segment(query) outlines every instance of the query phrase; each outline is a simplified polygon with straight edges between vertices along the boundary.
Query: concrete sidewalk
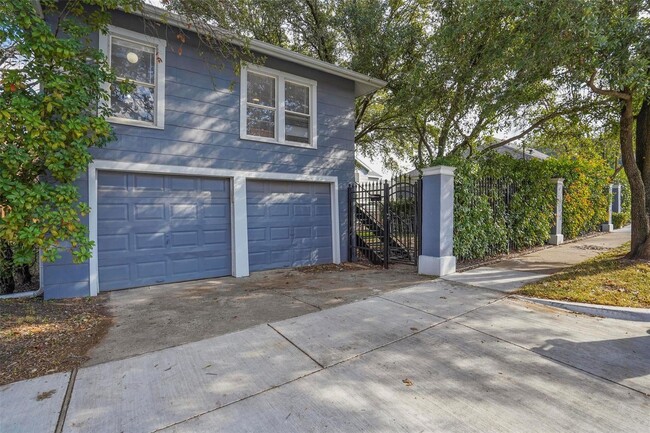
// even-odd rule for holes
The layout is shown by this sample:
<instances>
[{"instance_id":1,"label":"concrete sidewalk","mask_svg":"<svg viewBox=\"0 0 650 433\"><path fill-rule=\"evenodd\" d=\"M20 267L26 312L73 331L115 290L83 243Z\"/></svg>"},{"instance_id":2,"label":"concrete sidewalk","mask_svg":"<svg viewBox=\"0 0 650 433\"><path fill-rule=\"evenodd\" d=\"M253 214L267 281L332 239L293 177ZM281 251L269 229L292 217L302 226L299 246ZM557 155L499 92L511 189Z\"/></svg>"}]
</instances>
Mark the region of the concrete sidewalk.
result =
<instances>
[{"instance_id":1,"label":"concrete sidewalk","mask_svg":"<svg viewBox=\"0 0 650 433\"><path fill-rule=\"evenodd\" d=\"M548 248L512 259L501 261L493 265L478 268L446 276L447 280L459 282L478 287L507 292L512 292L526 284L542 279L567 267L577 264L594 257L605 251L618 247L625 243L630 241L631 235L630 226L612 232Z\"/></svg>"},{"instance_id":2,"label":"concrete sidewalk","mask_svg":"<svg viewBox=\"0 0 650 433\"><path fill-rule=\"evenodd\" d=\"M439 279L342 306L177 347L84 368L70 374L58 374L0 387L0 432L57 432L86 432L285 432L370 431L374 432L599 431L647 432L650 425L650 339L648 324L578 315L513 299L498 290L453 281Z\"/></svg>"}]
</instances>

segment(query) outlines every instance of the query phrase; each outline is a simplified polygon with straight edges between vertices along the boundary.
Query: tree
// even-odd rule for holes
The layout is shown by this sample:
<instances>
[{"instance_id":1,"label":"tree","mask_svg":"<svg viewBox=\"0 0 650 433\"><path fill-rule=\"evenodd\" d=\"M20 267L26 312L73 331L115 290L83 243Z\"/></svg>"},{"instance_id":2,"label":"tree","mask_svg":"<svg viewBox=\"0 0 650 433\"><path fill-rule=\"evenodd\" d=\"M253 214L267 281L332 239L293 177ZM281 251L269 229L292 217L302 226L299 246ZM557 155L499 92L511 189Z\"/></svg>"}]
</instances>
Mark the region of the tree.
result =
<instances>
[{"instance_id":1,"label":"tree","mask_svg":"<svg viewBox=\"0 0 650 433\"><path fill-rule=\"evenodd\" d=\"M79 203L79 194L74 182L86 169L91 158L88 148L106 143L112 136L111 127L105 119L109 111L100 103L108 97L102 83L113 81L113 76L102 53L90 44L90 33L107 27L109 16L104 12L111 8L122 7L129 11L140 6L135 0L71 1L61 5L52 0L42 2L47 21L36 11L31 0L5 0L0 5L0 164L0 247L0 282L4 291L14 291L14 270L16 266L32 263L37 252L41 251L43 260L53 260L60 256L60 250L69 250L77 263L90 258L92 245L80 217L90 212L87 204Z\"/></svg>"},{"instance_id":2,"label":"tree","mask_svg":"<svg viewBox=\"0 0 650 433\"><path fill-rule=\"evenodd\" d=\"M631 212L632 226L632 238L630 258L650 259L650 32L650 2L646 0L623 0L611 1L602 0L594 2L583 2L584 19L572 25L582 29L581 33L588 36L575 59L579 59L578 65L570 65L576 69L577 76L583 78L590 90L595 94L613 101L619 117L619 140L623 167L629 182L632 198Z\"/></svg>"}]
</instances>

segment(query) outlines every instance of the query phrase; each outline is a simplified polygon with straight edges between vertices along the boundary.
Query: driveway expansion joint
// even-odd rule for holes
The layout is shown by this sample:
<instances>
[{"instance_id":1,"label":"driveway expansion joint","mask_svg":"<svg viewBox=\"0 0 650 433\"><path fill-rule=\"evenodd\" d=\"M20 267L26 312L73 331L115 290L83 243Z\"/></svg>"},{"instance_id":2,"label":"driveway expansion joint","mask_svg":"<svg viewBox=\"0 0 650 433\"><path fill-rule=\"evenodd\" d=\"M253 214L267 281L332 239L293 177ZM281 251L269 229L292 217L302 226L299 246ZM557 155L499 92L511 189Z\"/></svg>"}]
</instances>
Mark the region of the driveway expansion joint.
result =
<instances>
[{"instance_id":1,"label":"driveway expansion joint","mask_svg":"<svg viewBox=\"0 0 650 433\"><path fill-rule=\"evenodd\" d=\"M291 340L277 329L270 324L266 324L272 329L289 343L301 352L316 364L321 368L319 369L324 369L325 367L315 359L308 353Z\"/></svg>"},{"instance_id":2,"label":"driveway expansion joint","mask_svg":"<svg viewBox=\"0 0 650 433\"><path fill-rule=\"evenodd\" d=\"M70 376L64 397L59 415L54 433L62 433L69 406L76 379L78 368L74 368L71 372Z\"/></svg>"}]
</instances>

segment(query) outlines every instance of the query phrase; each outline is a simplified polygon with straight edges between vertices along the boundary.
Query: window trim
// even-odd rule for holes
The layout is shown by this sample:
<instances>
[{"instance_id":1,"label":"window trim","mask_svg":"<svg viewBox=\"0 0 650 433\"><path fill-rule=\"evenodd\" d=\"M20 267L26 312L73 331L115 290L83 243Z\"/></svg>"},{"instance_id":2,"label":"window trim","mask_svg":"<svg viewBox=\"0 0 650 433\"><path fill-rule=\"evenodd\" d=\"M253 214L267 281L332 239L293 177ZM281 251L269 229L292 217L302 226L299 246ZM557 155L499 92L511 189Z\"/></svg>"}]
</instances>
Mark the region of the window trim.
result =
<instances>
[{"instance_id":1,"label":"window trim","mask_svg":"<svg viewBox=\"0 0 650 433\"><path fill-rule=\"evenodd\" d=\"M127 41L135 43L154 47L161 62L156 61L154 92L156 102L154 108L154 119L153 123L111 116L106 119L112 123L143 127L145 128L164 129L165 113L165 61L166 41L162 39L157 38L111 25L109 25L107 33L99 32L99 49L106 55L110 66L111 56L111 37L114 36ZM110 91L110 83L104 83L104 87L106 91ZM110 99L103 103L110 107Z\"/></svg>"},{"instance_id":2,"label":"window trim","mask_svg":"<svg viewBox=\"0 0 650 433\"><path fill-rule=\"evenodd\" d=\"M275 144L313 149L317 148L318 135L317 132L317 112L316 108L317 104L317 83L316 81L258 65L246 64L242 64L240 70L240 139ZM269 76L275 78L276 112L275 138L262 137L247 134L247 91L248 71L261 75ZM309 87L309 95L310 143L302 143L287 140L285 136L285 81Z\"/></svg>"}]
</instances>

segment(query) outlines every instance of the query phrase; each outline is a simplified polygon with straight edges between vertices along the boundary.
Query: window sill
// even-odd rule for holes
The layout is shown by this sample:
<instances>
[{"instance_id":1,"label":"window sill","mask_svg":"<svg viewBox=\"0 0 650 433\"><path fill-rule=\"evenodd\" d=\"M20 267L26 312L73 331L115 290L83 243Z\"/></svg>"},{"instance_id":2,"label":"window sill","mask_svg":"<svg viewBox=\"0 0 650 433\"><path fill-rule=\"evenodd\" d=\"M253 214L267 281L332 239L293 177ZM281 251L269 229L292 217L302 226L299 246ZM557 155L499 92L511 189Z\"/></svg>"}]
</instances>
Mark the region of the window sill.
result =
<instances>
[{"instance_id":1,"label":"window sill","mask_svg":"<svg viewBox=\"0 0 650 433\"><path fill-rule=\"evenodd\" d=\"M118 124L138 127L152 129L164 130L164 125L157 125L145 122L142 122L134 120L125 119L121 118L109 117L107 121L114 124Z\"/></svg>"},{"instance_id":2,"label":"window sill","mask_svg":"<svg viewBox=\"0 0 650 433\"><path fill-rule=\"evenodd\" d=\"M301 143L288 141L281 141L271 138L262 137L256 136L244 135L240 135L240 139L244 140L274 144L285 146L297 147L311 149L315 149L317 148L316 144Z\"/></svg>"}]
</instances>

